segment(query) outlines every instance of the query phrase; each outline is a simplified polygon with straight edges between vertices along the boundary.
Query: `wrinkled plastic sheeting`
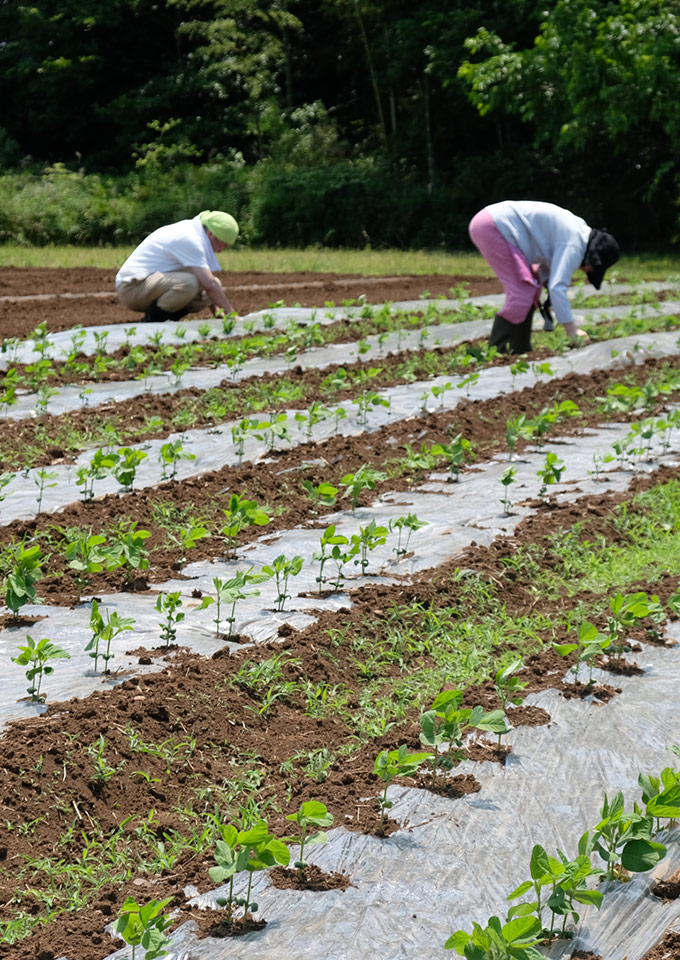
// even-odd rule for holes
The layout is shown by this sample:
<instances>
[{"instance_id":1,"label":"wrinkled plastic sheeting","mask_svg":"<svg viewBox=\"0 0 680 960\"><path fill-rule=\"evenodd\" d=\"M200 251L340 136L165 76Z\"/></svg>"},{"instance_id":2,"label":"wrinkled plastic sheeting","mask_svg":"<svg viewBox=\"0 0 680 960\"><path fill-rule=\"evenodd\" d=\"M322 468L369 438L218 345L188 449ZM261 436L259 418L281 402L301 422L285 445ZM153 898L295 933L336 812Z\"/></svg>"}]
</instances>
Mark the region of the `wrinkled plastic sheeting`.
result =
<instances>
[{"instance_id":1,"label":"wrinkled plastic sheeting","mask_svg":"<svg viewBox=\"0 0 680 960\"><path fill-rule=\"evenodd\" d=\"M538 842L552 855L559 848L573 858L580 835L599 821L604 796L623 790L628 810L639 797L638 772L656 774L674 762L667 746L680 742L680 712L677 708L677 692L680 687L680 645L666 650L644 646L636 657L645 674L616 680L623 692L604 706L560 696L554 689L526 698L551 713L550 726L516 728L508 737L513 749L504 766L491 763L459 765L455 773L473 773L481 783L481 791L452 801L413 787L390 787L391 814L403 827L384 840L339 828L330 829L327 844L309 848L308 859L328 871L347 872L354 884L345 891L316 892L279 890L271 886L266 874L255 874L252 896L259 904L258 916L267 920L266 928L232 939L196 939L191 921L179 929L170 956L174 960L226 960L248 956L248 960L353 960L362 956L385 960L450 957L443 944L453 931L507 912L506 895L528 877L531 848ZM680 867L680 839L676 828L658 838L668 845L668 855L651 874L638 875L625 885L604 885L605 898L601 912L583 906L576 939L557 944L546 956L567 959L577 950L590 950L608 960L638 960L680 916L680 900L664 902L648 893L652 880L669 876ZM226 886L191 899L193 904L211 910ZM611 674L600 672L598 678L612 682ZM115 951L109 959L124 957L124 951ZM670 629L680 635L677 623Z\"/></svg>"},{"instance_id":2,"label":"wrinkled plastic sheeting","mask_svg":"<svg viewBox=\"0 0 680 960\"><path fill-rule=\"evenodd\" d=\"M305 324L318 323L324 326L342 319L359 319L366 306L352 307L313 308L285 307L258 311L238 319L229 335L224 333L223 323L220 318L186 320L179 322L142 322L133 318L129 324L109 324L92 328L84 327L73 328L48 335L45 356L55 359L65 358L73 349L73 338L85 333L85 337L78 349L79 353L91 355L100 349L111 354L126 344L132 346L152 344L152 338L162 334L161 343L165 345L179 345L207 338L225 339L231 337L284 329L292 321ZM454 312L460 309L462 303L486 305L503 302L500 294L465 300L411 300L369 306L374 315L387 306L392 312L424 312L430 308L438 312ZM31 363L43 356L28 338L12 346L7 357L0 357L0 368L15 363ZM177 334L177 329L185 331L181 336ZM105 333L107 339L100 343Z\"/></svg>"},{"instance_id":3,"label":"wrinkled plastic sheeting","mask_svg":"<svg viewBox=\"0 0 680 960\"><path fill-rule=\"evenodd\" d=\"M102 348L106 352L114 352L126 343L132 346L148 344L151 337L163 333L162 343L178 345L199 340L205 336L223 338L228 336L283 329L290 321L326 324L343 319L357 319L367 307L375 313L386 307L393 311L421 312L431 309L438 311L456 311L464 304L500 306L504 300L503 294L492 294L477 297L457 299L423 299L391 302L383 304L361 304L345 307L276 307L260 310L237 319L231 334L224 334L223 322L221 318L188 319L176 324L172 322L142 322L141 315L131 314L130 324L108 324L94 328L80 327L49 334L46 339L49 346L45 355L55 359L68 355L73 348L73 337L84 331L85 338L79 349L80 353L91 354ZM668 281L656 281L639 285L621 284L605 284L599 292L595 291L592 296L608 296L632 292L667 291L674 293L679 289L678 285ZM42 355L34 349L29 338L3 351L8 356L0 356L0 370L15 363L31 363ZM571 287L567 295L573 299L586 290L582 287ZM19 300L36 298L12 298L0 297L0 300ZM104 344L100 346L103 334L107 335ZM181 337L177 333L177 329L183 331ZM649 305L640 305L643 310Z\"/></svg>"},{"instance_id":4,"label":"wrinkled plastic sheeting","mask_svg":"<svg viewBox=\"0 0 680 960\"><path fill-rule=\"evenodd\" d=\"M680 350L677 333L667 333L645 334L590 345L550 359L551 373L539 373L533 365L525 372L514 377L509 366L484 368L474 383L465 384L462 377L441 377L393 387L378 393L390 402L389 409L380 406L369 411L370 422L364 424L356 404L342 403L347 417L338 424L337 433L348 437L377 430L393 421L416 417L425 407L429 410L453 410L462 399L486 400L536 383L562 377L570 372L585 374L597 369L622 368L643 362L646 358L676 355ZM151 440L134 448L146 450L148 457L138 467L134 486L138 489L157 485L163 480L159 457L161 448L165 443L180 440L185 451L196 456L194 461L181 461L177 468L177 479L182 480L239 463L234 445L229 438L234 421L221 424L218 428L190 430ZM76 482L77 466L89 464L92 451L84 451L74 464L52 465L47 470L55 475L44 492L42 507L43 511L56 511L81 497ZM24 483L15 478L6 489L6 499L0 506L0 518L4 525L14 519L29 519L37 514L38 469L26 471ZM248 435L244 448L244 461L264 461L263 442ZM313 426L312 441L324 440L336 433L333 415ZM120 488L114 478L108 477L96 483L96 494L118 493ZM291 433L292 446L306 441L306 432ZM443 387L451 385L436 402L431 392L433 387ZM296 409L286 410L289 426L294 430ZM331 412L339 405L328 405Z\"/></svg>"},{"instance_id":5,"label":"wrinkled plastic sheeting","mask_svg":"<svg viewBox=\"0 0 680 960\"><path fill-rule=\"evenodd\" d=\"M451 347L465 341L489 336L492 320L472 320L422 327L414 330L370 335L362 341L362 352L345 343L331 344L301 352L293 362L297 367L321 369L362 359L366 362L375 361L400 351L439 346ZM88 384L87 404L92 407L111 402L117 402L147 393L156 394L171 394L183 389L196 387L204 390L219 386L225 379L239 382L248 377L280 373L286 376L291 366L282 355L250 359L240 367L223 364L213 368L201 367L186 370L178 384L174 374L169 371L151 376L143 380L122 381ZM577 316L578 322L602 322L616 316L624 317L632 313L660 316L680 313L680 302L665 301L661 304L587 309L585 316ZM49 413L58 414L82 408L84 401L81 386L64 386L50 399ZM8 411L7 417L19 419L34 415L36 394L23 394ZM394 305L404 310L406 303ZM473 302L478 304L483 298L476 298Z\"/></svg>"},{"instance_id":6,"label":"wrinkled plastic sheeting","mask_svg":"<svg viewBox=\"0 0 680 960\"><path fill-rule=\"evenodd\" d=\"M185 620L177 625L177 643L209 657L224 645L216 636L214 604L202 611L193 591L214 595L213 579L229 580L239 570L259 570L280 555L304 558L301 574L288 580L289 599L284 610L278 612L275 580L251 587L257 593L237 603L233 632L259 644L276 638L284 623L301 630L311 623L319 610L339 611L350 605L347 589L414 576L460 555L473 542L486 547L501 535L510 535L518 523L532 512L529 502L536 498L542 481L537 474L551 448L565 464L561 482L551 485L549 495L559 501L610 491L626 491L632 472L618 469L615 462L593 471L594 457L627 434L630 424L617 423L573 438L557 438L542 449L528 448L519 459L497 458L461 475L459 483L448 482L447 474L432 473L427 481L411 491L387 493L370 506L324 515L317 528L303 527L265 535L238 550L238 559L190 563L184 569L185 578L154 585L161 592L181 592ZM121 633L112 643L112 677L92 673L92 661L84 649L90 638L90 605L84 602L72 610L45 605L25 605L21 615L41 615L46 618L27 631L36 638L47 636L69 653L71 660L57 661L54 673L43 681L43 689L49 701L87 695L94 690L119 683L129 675L161 669L166 662L155 657L151 666L139 665L137 657L125 653L138 647L159 648L162 614L155 610L155 596L121 593L102 597L102 608L135 619L134 631ZM389 522L413 513L427 525L411 534L408 557L396 558L397 532L387 533L386 543L369 552L367 574L362 576L359 566L346 565L344 585L334 593L318 595L318 553L322 528L335 523L337 532L350 538L371 522L389 529ZM26 686L23 669L14 664L0 676L0 726L9 720L41 713L45 708L24 699ZM0 632L0 660L8 664L27 630L9 627ZM637 471L651 471L657 464L678 465L677 450L662 451L658 442L651 448L651 460L637 465ZM509 465L517 472L507 494L511 503L509 515L504 511L501 477ZM335 574L333 562L326 565L326 577Z\"/></svg>"}]
</instances>

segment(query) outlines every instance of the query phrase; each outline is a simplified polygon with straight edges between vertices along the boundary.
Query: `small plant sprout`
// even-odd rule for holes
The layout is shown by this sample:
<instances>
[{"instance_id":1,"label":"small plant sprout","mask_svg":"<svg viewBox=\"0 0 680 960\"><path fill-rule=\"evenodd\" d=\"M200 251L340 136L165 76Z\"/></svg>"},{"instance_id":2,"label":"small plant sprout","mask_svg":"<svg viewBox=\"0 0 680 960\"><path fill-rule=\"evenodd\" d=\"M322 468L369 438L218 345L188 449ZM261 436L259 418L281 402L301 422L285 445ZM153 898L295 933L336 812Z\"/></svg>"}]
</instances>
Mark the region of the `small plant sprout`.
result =
<instances>
[{"instance_id":1,"label":"small plant sprout","mask_svg":"<svg viewBox=\"0 0 680 960\"><path fill-rule=\"evenodd\" d=\"M645 592L637 592L626 596L618 593L610 599L610 614L608 618L608 629L610 640L609 655L615 667L620 667L623 659L623 653L630 649L623 639L623 633L637 624L638 620L657 614L659 607L659 599L656 595L649 597Z\"/></svg>"},{"instance_id":2,"label":"small plant sprout","mask_svg":"<svg viewBox=\"0 0 680 960\"><path fill-rule=\"evenodd\" d=\"M163 466L162 477L163 480L167 479L174 480L177 474L179 461L191 461L196 459L195 454L189 452L183 449L183 445L179 439L162 445L160 450L159 461Z\"/></svg>"},{"instance_id":3,"label":"small plant sprout","mask_svg":"<svg viewBox=\"0 0 680 960\"><path fill-rule=\"evenodd\" d=\"M88 466L80 467L77 471L76 484L81 488L81 497L85 502L94 496L94 482L111 475L119 458L117 454L111 451L107 452L100 448L95 453Z\"/></svg>"},{"instance_id":4,"label":"small plant sprout","mask_svg":"<svg viewBox=\"0 0 680 960\"><path fill-rule=\"evenodd\" d=\"M528 372L530 369L530 364L525 359L521 358L519 360L510 366L510 370L512 377L513 391L515 388L515 382L518 375Z\"/></svg>"},{"instance_id":5,"label":"small plant sprout","mask_svg":"<svg viewBox=\"0 0 680 960\"><path fill-rule=\"evenodd\" d=\"M170 593L163 593L158 596L155 606L156 611L162 614L165 618L160 625L160 631L161 639L164 643L166 649L172 644L176 643L177 633L177 625L184 620L185 614L177 611L182 605L181 593L178 591Z\"/></svg>"},{"instance_id":6,"label":"small plant sprout","mask_svg":"<svg viewBox=\"0 0 680 960\"><path fill-rule=\"evenodd\" d=\"M434 398L440 400L440 409L443 409L444 405L444 394L453 387L450 381L440 386L432 386L431 392Z\"/></svg>"},{"instance_id":7,"label":"small plant sprout","mask_svg":"<svg viewBox=\"0 0 680 960\"><path fill-rule=\"evenodd\" d=\"M11 483L15 476L15 473L6 472L0 473L0 503L4 500L7 495L4 491L7 486Z\"/></svg>"},{"instance_id":8,"label":"small plant sprout","mask_svg":"<svg viewBox=\"0 0 680 960\"><path fill-rule=\"evenodd\" d=\"M414 513L409 515L389 520L389 528L390 532L397 530L398 534L397 545L394 550L398 559L404 557L408 554L408 550L411 537L413 533L427 525L427 521L421 521Z\"/></svg>"},{"instance_id":9,"label":"small plant sprout","mask_svg":"<svg viewBox=\"0 0 680 960\"><path fill-rule=\"evenodd\" d=\"M593 852L597 852L606 865L606 876L610 881L622 875L622 870L634 873L648 872L665 857L667 850L663 844L653 841L654 816L650 814L642 814L635 803L633 812L625 812L623 794L619 791L610 802L606 794L600 814L602 819L592 830L585 832L579 840L579 853L588 856Z\"/></svg>"},{"instance_id":10,"label":"small plant sprout","mask_svg":"<svg viewBox=\"0 0 680 960\"><path fill-rule=\"evenodd\" d=\"M346 494L352 499L352 510L354 511L358 505L361 494L366 489L374 489L377 483L384 481L386 478L386 474L367 466L368 465L364 464L354 473L347 474L341 478L340 485L346 488Z\"/></svg>"},{"instance_id":11,"label":"small plant sprout","mask_svg":"<svg viewBox=\"0 0 680 960\"><path fill-rule=\"evenodd\" d=\"M508 704L519 705L523 699L519 692L528 685L528 681L523 681L516 674L525 668L521 658L516 658L509 665L500 668L495 672L494 687L501 702L501 708L506 717Z\"/></svg>"},{"instance_id":12,"label":"small plant sprout","mask_svg":"<svg viewBox=\"0 0 680 960\"><path fill-rule=\"evenodd\" d=\"M227 555L235 555L239 534L252 525L263 526L269 524L270 518L265 509L253 501L246 499L245 492L241 495L235 494L230 495L228 507L224 511L228 523L222 528L221 532L225 539L227 548Z\"/></svg>"},{"instance_id":13,"label":"small plant sprout","mask_svg":"<svg viewBox=\"0 0 680 960\"><path fill-rule=\"evenodd\" d=\"M168 531L168 537L174 544L180 548L181 554L175 564L176 568L181 571L184 567L187 561L187 554L189 550L195 548L197 541L209 535L209 530L199 522L190 522L189 526L185 528L181 528L175 533Z\"/></svg>"},{"instance_id":14,"label":"small plant sprout","mask_svg":"<svg viewBox=\"0 0 680 960\"><path fill-rule=\"evenodd\" d=\"M113 469L113 476L120 483L124 490L130 491L132 489L138 466L142 461L149 456L146 452L128 447L123 447L118 450L119 459Z\"/></svg>"},{"instance_id":15,"label":"small plant sprout","mask_svg":"<svg viewBox=\"0 0 680 960\"><path fill-rule=\"evenodd\" d=\"M553 484L559 481L565 468L564 461L560 460L554 452L548 452L543 465L537 472L537 477L542 481L542 485L538 493L538 497L543 497L546 492L548 486Z\"/></svg>"},{"instance_id":16,"label":"small plant sprout","mask_svg":"<svg viewBox=\"0 0 680 960\"><path fill-rule=\"evenodd\" d=\"M45 489L52 488L57 485L57 479L58 475L56 471L49 471L45 469L40 469L36 471L33 479L38 489L37 504L37 513L40 514Z\"/></svg>"},{"instance_id":17,"label":"small plant sprout","mask_svg":"<svg viewBox=\"0 0 680 960\"><path fill-rule=\"evenodd\" d=\"M36 545L27 548L22 542L10 548L10 568L5 583L5 604L12 612L16 620L19 609L25 604L37 602L35 584L42 576L41 564L42 560L40 546Z\"/></svg>"},{"instance_id":18,"label":"small plant sprout","mask_svg":"<svg viewBox=\"0 0 680 960\"><path fill-rule=\"evenodd\" d=\"M431 449L431 453L437 457L442 456L448 459L450 469L454 482L458 482L460 473L464 465L466 459L475 459L472 442L459 433L452 438L449 444L434 444Z\"/></svg>"},{"instance_id":19,"label":"small plant sprout","mask_svg":"<svg viewBox=\"0 0 680 960\"><path fill-rule=\"evenodd\" d=\"M120 561L110 555L103 546L106 540L105 536L76 528L68 530L60 529L67 541L65 556L70 568L74 571L73 575L79 602L84 588L90 584L90 574L103 571L105 565L108 570L114 569Z\"/></svg>"},{"instance_id":20,"label":"small plant sprout","mask_svg":"<svg viewBox=\"0 0 680 960\"><path fill-rule=\"evenodd\" d=\"M529 916L518 917L503 924L497 916L491 916L486 927L474 922L472 934L462 930L456 930L445 943L445 949L454 949L458 955L475 960L509 960L514 957L518 960L543 960L544 954L536 948L543 938L543 931L537 918Z\"/></svg>"},{"instance_id":21,"label":"small plant sprout","mask_svg":"<svg viewBox=\"0 0 680 960\"><path fill-rule=\"evenodd\" d=\"M368 553L381 545L385 544L389 531L387 527L376 524L375 520L371 520L367 526L361 527L358 534L353 534L350 540L351 547L354 548L354 553L359 555L354 558L354 565L361 565L361 574L365 575L368 564Z\"/></svg>"},{"instance_id":22,"label":"small plant sprout","mask_svg":"<svg viewBox=\"0 0 680 960\"><path fill-rule=\"evenodd\" d=\"M277 591L277 603L276 610L280 612L285 609L285 601L292 597L287 592L289 578L297 576L300 572L304 563L304 559L301 556L297 555L291 559L282 554L275 558L272 564L263 566L262 572L270 577L275 579Z\"/></svg>"},{"instance_id":23,"label":"small plant sprout","mask_svg":"<svg viewBox=\"0 0 680 960\"><path fill-rule=\"evenodd\" d=\"M332 411L318 401L314 401L310 406L306 414L299 412L295 414L295 419L301 430L304 430L307 442L311 442L313 429L315 425L326 420L333 415Z\"/></svg>"},{"instance_id":24,"label":"small plant sprout","mask_svg":"<svg viewBox=\"0 0 680 960\"><path fill-rule=\"evenodd\" d=\"M248 586L264 582L269 579L269 574L263 572L257 573L252 573L252 566L245 571L237 571L234 577L226 581L216 578L212 581L216 591L215 600L205 597L201 609L204 609L214 601L216 605L216 616L214 620L216 627L216 636L221 637L220 627L223 619L228 623L228 629L225 639L229 640L233 634L233 628L235 621L235 607L239 600L259 596L260 590L246 590ZM229 605L229 613L228 617L223 617L223 609L225 605Z\"/></svg>"},{"instance_id":25,"label":"small plant sprout","mask_svg":"<svg viewBox=\"0 0 680 960\"><path fill-rule=\"evenodd\" d=\"M122 760L117 767L114 767L105 759L106 741L104 737L101 733L96 741L92 744L86 747L86 751L92 761L93 767L93 771L90 776L90 780L96 787L100 789L124 767L126 761Z\"/></svg>"},{"instance_id":26,"label":"small plant sprout","mask_svg":"<svg viewBox=\"0 0 680 960\"><path fill-rule=\"evenodd\" d=\"M593 670L595 658L603 654L611 643L611 638L606 634L600 633L594 624L584 621L577 629L577 642L561 644L553 643L554 649L563 656L569 656L572 652L576 652L577 658L576 665L571 669L578 684L579 667L583 663L588 664L589 670L588 686L594 685Z\"/></svg>"},{"instance_id":27,"label":"small plant sprout","mask_svg":"<svg viewBox=\"0 0 680 960\"><path fill-rule=\"evenodd\" d=\"M93 635L85 649L94 660L94 670L97 671L98 659L100 655L105 663L104 674L110 674L109 662L114 656L110 650L112 640L122 632L128 630L132 630L135 619L122 617L116 612L105 611L105 617L100 613L98 602L93 598L90 620L90 625ZM106 643L105 653L100 654L99 650L100 642Z\"/></svg>"},{"instance_id":28,"label":"small plant sprout","mask_svg":"<svg viewBox=\"0 0 680 960\"><path fill-rule=\"evenodd\" d=\"M269 421L262 421L257 423L255 429L262 431L254 434L257 439L264 442L267 452L271 452L274 448L277 441L291 442L291 438L287 428L286 423L288 418L286 413L281 413L277 415L271 413Z\"/></svg>"},{"instance_id":29,"label":"small plant sprout","mask_svg":"<svg viewBox=\"0 0 680 960\"><path fill-rule=\"evenodd\" d=\"M141 947L146 951L144 960L153 960L167 955L166 947L172 942L163 932L173 923L171 919L161 912L172 902L172 897L161 900L152 900L141 907L133 898L126 898L121 913L114 923L112 929L113 935L122 939L132 947L131 960L136 960L136 947Z\"/></svg>"},{"instance_id":30,"label":"small plant sprout","mask_svg":"<svg viewBox=\"0 0 680 960\"><path fill-rule=\"evenodd\" d=\"M299 877L303 879L305 869L308 865L304 859L304 851L306 846L328 842L328 836L321 828L329 827L334 823L334 818L323 803L315 800L311 800L302 803L298 812L293 814L287 815L286 819L298 824L299 835L284 838L285 843L298 843L300 847L299 858L293 865L299 872ZM316 832L309 833L309 827L316 828Z\"/></svg>"},{"instance_id":31,"label":"small plant sprout","mask_svg":"<svg viewBox=\"0 0 680 960\"><path fill-rule=\"evenodd\" d=\"M10 659L19 665L29 667L26 671L26 677L29 682L27 690L33 702L41 702L45 699L45 695L40 693L43 677L54 672L54 668L48 662L55 659L70 659L70 655L60 647L53 643L47 637L36 642L27 633L25 646L19 646L19 655Z\"/></svg>"},{"instance_id":32,"label":"small plant sprout","mask_svg":"<svg viewBox=\"0 0 680 960\"><path fill-rule=\"evenodd\" d=\"M373 771L375 775L384 781L385 786L382 794L378 799L380 807L380 819L379 830L383 833L385 822L385 812L393 807L393 801L387 800L387 791L390 784L396 777L413 777L422 763L428 759L430 753L409 753L407 745L403 744L397 749L392 751L383 750L376 758Z\"/></svg>"},{"instance_id":33,"label":"small plant sprout","mask_svg":"<svg viewBox=\"0 0 680 960\"><path fill-rule=\"evenodd\" d=\"M266 821L261 819L248 830L240 830L230 824L219 825L219 835L214 856L217 866L208 869L211 879L219 885L229 881L228 895L217 900L218 904L227 908L227 924L235 923L233 912L234 906L242 907L244 912L240 924L244 930L248 925L248 911L257 912L258 904L250 900L253 876L255 872L267 869L278 864L287 866L290 860L290 853L285 843L271 834ZM236 874L244 871L248 871L248 884L245 897L234 897L234 881Z\"/></svg>"},{"instance_id":34,"label":"small plant sprout","mask_svg":"<svg viewBox=\"0 0 680 960\"><path fill-rule=\"evenodd\" d=\"M542 846L536 844L532 850L530 862L530 880L526 880L508 895L507 900L514 900L530 892L534 898L532 902L518 904L508 911L508 921L513 922L517 919L533 919L530 914L535 914L535 920L540 924L542 936L551 940L555 933L555 922L558 915L563 918L561 937L566 935L566 923L570 915L578 923L579 915L575 908L576 903L594 905L599 910L604 895L599 891L587 889L587 878L602 875L602 870L592 866L588 856L582 853L572 862L559 850L559 858L549 856ZM546 907L551 911L551 927L545 928L543 921L543 912Z\"/></svg>"},{"instance_id":35,"label":"small plant sprout","mask_svg":"<svg viewBox=\"0 0 680 960\"><path fill-rule=\"evenodd\" d=\"M325 580L323 572L326 564L333 559L336 559L342 552L340 548L349 544L349 539L345 536L336 532L336 525L332 524L321 534L320 543L321 550L313 555L313 561L319 561L319 575L315 578L319 585L319 592L321 592L323 584Z\"/></svg>"},{"instance_id":36,"label":"small plant sprout","mask_svg":"<svg viewBox=\"0 0 680 960\"><path fill-rule=\"evenodd\" d=\"M509 487L514 481L517 471L514 467L507 467L501 476L500 481L504 489L504 496L501 500L504 510L505 516L509 515L512 504L508 494Z\"/></svg>"},{"instance_id":37,"label":"small plant sprout","mask_svg":"<svg viewBox=\"0 0 680 960\"><path fill-rule=\"evenodd\" d=\"M508 419L506 423L506 428L505 437L509 452L509 460L513 459L517 451L517 444L520 439L530 439L533 435L533 427L524 414Z\"/></svg>"},{"instance_id":38,"label":"small plant sprout","mask_svg":"<svg viewBox=\"0 0 680 960\"><path fill-rule=\"evenodd\" d=\"M338 489L325 481L315 486L309 479L302 482L302 486L312 502L312 511L315 515L318 514L320 505L331 506L335 505Z\"/></svg>"}]
</instances>

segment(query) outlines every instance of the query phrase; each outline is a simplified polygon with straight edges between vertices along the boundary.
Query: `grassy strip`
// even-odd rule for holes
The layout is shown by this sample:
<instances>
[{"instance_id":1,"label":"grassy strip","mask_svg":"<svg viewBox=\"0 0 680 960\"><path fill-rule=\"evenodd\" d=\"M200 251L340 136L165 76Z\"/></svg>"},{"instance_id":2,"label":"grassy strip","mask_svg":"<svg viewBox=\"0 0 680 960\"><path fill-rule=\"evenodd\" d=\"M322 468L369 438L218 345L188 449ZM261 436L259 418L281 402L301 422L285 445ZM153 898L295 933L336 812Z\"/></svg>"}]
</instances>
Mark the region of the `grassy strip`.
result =
<instances>
[{"instance_id":1,"label":"grassy strip","mask_svg":"<svg viewBox=\"0 0 680 960\"><path fill-rule=\"evenodd\" d=\"M350 250L313 247L305 249L262 249L238 248L219 257L224 270L274 272L296 272L301 271L351 273L377 276L427 274L493 276L493 272L480 256L471 252L449 253L438 251L372 250ZM109 247L49 246L34 248L3 244L0 248L0 266L70 268L83 266L118 269L133 247ZM607 281L654 279L664 280L671 274L680 274L680 256L662 257L651 255L623 256L614 270L609 271Z\"/></svg>"},{"instance_id":2,"label":"grassy strip","mask_svg":"<svg viewBox=\"0 0 680 960\"><path fill-rule=\"evenodd\" d=\"M142 736L136 720L120 721L115 692L96 696L96 709L85 701L65 707L79 718L79 735L69 738L59 732L64 710L50 725L50 751L29 769L22 761L23 744L14 731L11 763L4 764L21 819L5 820L9 834L19 833L33 849L19 873L11 857L0 873L13 891L4 910L0 937L10 944L28 935L33 926L93 902L105 886L120 886L139 873L155 878L179 869L187 854L209 859L219 822L233 820L250 823L263 815L285 832L284 813L311 795L324 799L324 785L338 780L363 755L370 760L380 749L417 738L417 717L444 685L470 688L465 701L475 703L475 691L498 666L570 637L579 623L589 619L605 629L607 600L613 590L628 591L637 577L651 586L663 583L664 601L677 582L680 553L680 484L674 479L634 497L572 528L569 509L555 515L555 533L548 539L500 542L493 551L476 550L461 569L449 566L408 586L408 600L372 615L380 594L375 588L358 592L350 620L338 629L336 613L303 633L308 643L271 644L230 661L231 671L226 678L210 661L188 660L178 670L192 676L191 692L165 686L174 668L143 682L131 681L145 700L153 687ZM273 766L261 748L276 737L277 721L283 715L302 731L319 724L318 747L294 752ZM218 709L231 718L235 729L233 742L216 743L208 719ZM95 784L101 816L78 820L82 783ZM161 740L151 718L159 703L168 712L171 724L183 731ZM115 816L105 819L102 803L114 809L130 794L138 814L116 825ZM54 814L45 818L30 818L31 798L49 795ZM660 542L669 561L670 582L656 560ZM583 555L590 557L587 591L583 582ZM616 554L619 577L612 580L609 559ZM267 740L259 734L257 717L266 718ZM210 760L210 780L195 767ZM325 682L326 664L333 682Z\"/></svg>"}]
</instances>

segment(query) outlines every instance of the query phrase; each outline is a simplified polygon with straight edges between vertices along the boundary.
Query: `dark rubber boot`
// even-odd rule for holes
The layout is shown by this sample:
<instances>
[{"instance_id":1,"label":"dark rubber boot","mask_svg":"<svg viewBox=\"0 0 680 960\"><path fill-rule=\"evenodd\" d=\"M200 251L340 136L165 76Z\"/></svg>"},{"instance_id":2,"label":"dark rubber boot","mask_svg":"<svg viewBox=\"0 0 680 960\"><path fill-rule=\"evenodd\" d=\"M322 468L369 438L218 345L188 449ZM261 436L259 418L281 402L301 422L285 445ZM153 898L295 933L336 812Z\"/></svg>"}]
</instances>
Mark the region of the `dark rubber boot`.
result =
<instances>
[{"instance_id":1,"label":"dark rubber boot","mask_svg":"<svg viewBox=\"0 0 680 960\"><path fill-rule=\"evenodd\" d=\"M513 331L517 328L498 313L496 313L489 338L489 346L496 346L498 353L508 353L512 352L512 347Z\"/></svg>"},{"instance_id":2,"label":"dark rubber boot","mask_svg":"<svg viewBox=\"0 0 680 960\"><path fill-rule=\"evenodd\" d=\"M532 348L531 341L532 323L534 312L533 306L524 321L521 324L512 326L511 349L510 353L517 354L530 353Z\"/></svg>"},{"instance_id":3,"label":"dark rubber boot","mask_svg":"<svg viewBox=\"0 0 680 960\"><path fill-rule=\"evenodd\" d=\"M163 322L167 320L174 321L178 321L189 313L189 308L185 307L177 311L171 312L166 311L159 307L155 300L147 309L143 317L143 322Z\"/></svg>"}]
</instances>

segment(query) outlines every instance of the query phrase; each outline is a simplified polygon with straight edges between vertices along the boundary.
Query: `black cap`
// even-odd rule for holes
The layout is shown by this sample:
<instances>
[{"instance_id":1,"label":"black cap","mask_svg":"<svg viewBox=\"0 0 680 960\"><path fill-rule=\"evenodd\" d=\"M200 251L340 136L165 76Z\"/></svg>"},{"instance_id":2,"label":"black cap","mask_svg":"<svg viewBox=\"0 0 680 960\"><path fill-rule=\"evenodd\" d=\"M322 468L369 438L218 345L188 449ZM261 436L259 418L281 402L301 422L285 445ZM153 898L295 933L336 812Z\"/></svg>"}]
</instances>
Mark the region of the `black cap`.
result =
<instances>
[{"instance_id":1,"label":"black cap","mask_svg":"<svg viewBox=\"0 0 680 960\"><path fill-rule=\"evenodd\" d=\"M606 270L619 259L620 251L617 241L607 232L606 228L592 229L583 261L584 265L588 265L592 268L588 273L588 281L599 291Z\"/></svg>"}]
</instances>

